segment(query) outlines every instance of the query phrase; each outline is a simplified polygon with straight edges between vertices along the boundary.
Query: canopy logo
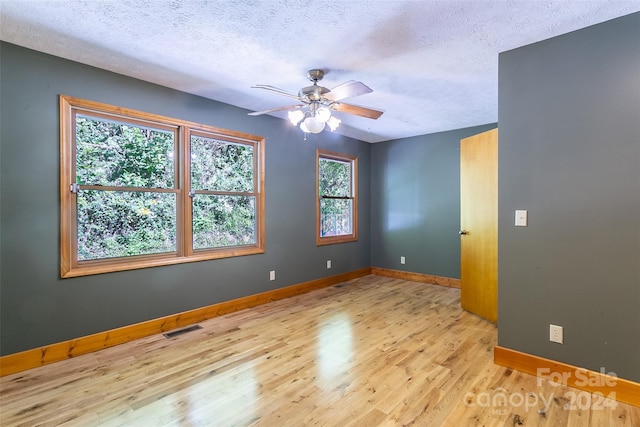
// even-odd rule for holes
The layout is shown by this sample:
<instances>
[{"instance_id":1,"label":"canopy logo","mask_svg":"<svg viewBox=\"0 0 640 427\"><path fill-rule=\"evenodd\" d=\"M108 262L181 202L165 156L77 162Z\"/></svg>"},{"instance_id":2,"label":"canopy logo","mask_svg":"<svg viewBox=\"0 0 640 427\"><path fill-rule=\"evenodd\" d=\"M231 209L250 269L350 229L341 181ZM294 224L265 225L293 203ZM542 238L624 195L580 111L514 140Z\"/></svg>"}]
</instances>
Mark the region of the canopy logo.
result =
<instances>
[{"instance_id":1,"label":"canopy logo","mask_svg":"<svg viewBox=\"0 0 640 427\"><path fill-rule=\"evenodd\" d=\"M600 392L591 393L586 391L578 391L574 389L560 392L516 392L511 393L506 389L501 387L479 393L468 392L464 397L465 406L478 406L491 409L494 414L506 414L512 408L522 408L527 412L531 409L537 409L538 413L547 413L555 401L561 410L603 410L607 408L615 409L617 407L616 392L611 392L606 396ZM568 380L572 379L572 385L580 387L614 387L617 382L617 375L612 372L606 373L603 367L600 371L601 375L577 368L574 372L554 372L547 368L537 368L537 386L543 388L545 380L553 387L565 386L571 387Z\"/></svg>"}]
</instances>

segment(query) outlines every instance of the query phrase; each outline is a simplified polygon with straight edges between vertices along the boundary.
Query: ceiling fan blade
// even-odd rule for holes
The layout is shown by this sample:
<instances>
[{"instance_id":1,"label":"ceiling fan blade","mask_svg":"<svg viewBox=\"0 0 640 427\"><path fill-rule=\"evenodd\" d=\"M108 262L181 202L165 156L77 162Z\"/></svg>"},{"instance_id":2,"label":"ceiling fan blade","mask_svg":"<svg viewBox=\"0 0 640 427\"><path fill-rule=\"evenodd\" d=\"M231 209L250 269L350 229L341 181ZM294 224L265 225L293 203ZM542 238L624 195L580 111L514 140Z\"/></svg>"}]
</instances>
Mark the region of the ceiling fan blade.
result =
<instances>
[{"instance_id":1,"label":"ceiling fan blade","mask_svg":"<svg viewBox=\"0 0 640 427\"><path fill-rule=\"evenodd\" d=\"M368 108L350 104L340 103L335 103L331 105L331 108L337 111L360 116L367 118L374 119L378 119L383 113L383 111Z\"/></svg>"},{"instance_id":2,"label":"ceiling fan blade","mask_svg":"<svg viewBox=\"0 0 640 427\"><path fill-rule=\"evenodd\" d=\"M279 88L268 85L256 85L251 87L254 88L262 89L281 95L289 97L294 99L301 100L301 98L297 95Z\"/></svg>"},{"instance_id":3,"label":"ceiling fan blade","mask_svg":"<svg viewBox=\"0 0 640 427\"><path fill-rule=\"evenodd\" d=\"M288 110L302 107L305 105L303 104L299 104L295 105L292 105L274 108L266 110L248 113L248 115L253 116L255 116L269 113L277 111Z\"/></svg>"},{"instance_id":4,"label":"ceiling fan blade","mask_svg":"<svg viewBox=\"0 0 640 427\"><path fill-rule=\"evenodd\" d=\"M338 101L342 99L353 97L369 93L374 91L363 83L351 80L344 83L332 89L323 96L332 101Z\"/></svg>"}]
</instances>

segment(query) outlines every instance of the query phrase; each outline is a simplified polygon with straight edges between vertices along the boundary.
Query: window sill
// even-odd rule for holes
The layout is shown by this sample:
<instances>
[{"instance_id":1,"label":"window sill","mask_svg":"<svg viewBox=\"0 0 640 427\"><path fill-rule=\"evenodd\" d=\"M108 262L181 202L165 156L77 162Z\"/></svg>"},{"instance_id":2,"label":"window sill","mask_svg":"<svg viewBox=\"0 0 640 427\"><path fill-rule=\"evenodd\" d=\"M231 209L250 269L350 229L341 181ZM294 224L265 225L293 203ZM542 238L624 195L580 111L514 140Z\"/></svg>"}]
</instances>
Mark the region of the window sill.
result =
<instances>
[{"instance_id":1,"label":"window sill","mask_svg":"<svg viewBox=\"0 0 640 427\"><path fill-rule=\"evenodd\" d=\"M134 257L124 263L121 259L115 259L112 261L104 261L94 262L90 261L82 262L77 266L69 268L61 267L61 278L68 278L122 271L194 262L257 254L261 254L265 252L264 248L251 246L253 247L237 247L218 250L214 252L209 251L200 253L196 252L190 256L180 256L162 255Z\"/></svg>"}]
</instances>

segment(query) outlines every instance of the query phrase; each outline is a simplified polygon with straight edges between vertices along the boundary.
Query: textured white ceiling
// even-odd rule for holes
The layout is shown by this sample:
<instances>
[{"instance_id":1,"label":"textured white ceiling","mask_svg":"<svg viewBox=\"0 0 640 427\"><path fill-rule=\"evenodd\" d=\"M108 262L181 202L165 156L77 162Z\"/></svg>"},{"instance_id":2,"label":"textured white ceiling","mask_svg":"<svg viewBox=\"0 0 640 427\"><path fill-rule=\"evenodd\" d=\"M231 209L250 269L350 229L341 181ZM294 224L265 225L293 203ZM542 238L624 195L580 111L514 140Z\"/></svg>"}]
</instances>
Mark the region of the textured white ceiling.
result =
<instances>
[{"instance_id":1,"label":"textured white ceiling","mask_svg":"<svg viewBox=\"0 0 640 427\"><path fill-rule=\"evenodd\" d=\"M374 120L337 113L344 122L336 132L365 141L375 142L472 126L497 121L498 76L498 53L545 39L640 10L640 0L614 1L597 0L407 1L307 1L303 0L261 1L233 0L209 1L191 0L0 0L0 38L5 41L252 110L261 110L292 104L291 99L250 87L255 84L272 85L294 93L307 84L306 71L314 67L328 71L321 85L331 88L347 80L358 80L371 87L375 92L344 101L386 111L380 119Z\"/></svg>"}]
</instances>

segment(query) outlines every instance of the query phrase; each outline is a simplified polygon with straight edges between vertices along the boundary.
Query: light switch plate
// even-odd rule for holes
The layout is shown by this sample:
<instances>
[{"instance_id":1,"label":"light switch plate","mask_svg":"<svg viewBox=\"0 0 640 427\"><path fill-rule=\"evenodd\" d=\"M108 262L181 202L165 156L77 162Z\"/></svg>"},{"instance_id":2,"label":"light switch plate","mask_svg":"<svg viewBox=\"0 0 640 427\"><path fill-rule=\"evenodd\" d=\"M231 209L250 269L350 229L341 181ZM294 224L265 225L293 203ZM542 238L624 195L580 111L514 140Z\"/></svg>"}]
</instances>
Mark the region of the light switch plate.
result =
<instances>
[{"instance_id":1,"label":"light switch plate","mask_svg":"<svg viewBox=\"0 0 640 427\"><path fill-rule=\"evenodd\" d=\"M526 210L516 210L515 213L515 226L519 226L526 227L528 222L528 211Z\"/></svg>"}]
</instances>

